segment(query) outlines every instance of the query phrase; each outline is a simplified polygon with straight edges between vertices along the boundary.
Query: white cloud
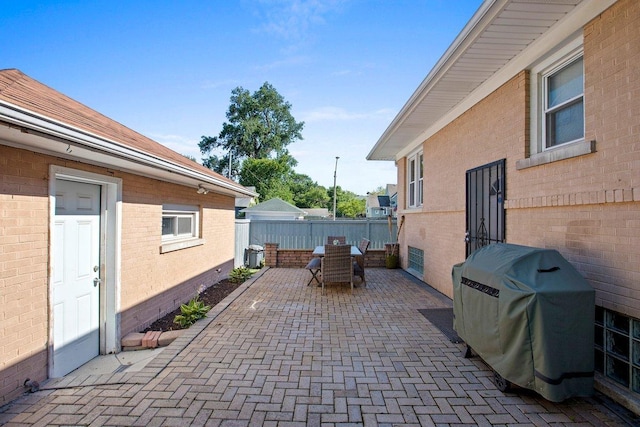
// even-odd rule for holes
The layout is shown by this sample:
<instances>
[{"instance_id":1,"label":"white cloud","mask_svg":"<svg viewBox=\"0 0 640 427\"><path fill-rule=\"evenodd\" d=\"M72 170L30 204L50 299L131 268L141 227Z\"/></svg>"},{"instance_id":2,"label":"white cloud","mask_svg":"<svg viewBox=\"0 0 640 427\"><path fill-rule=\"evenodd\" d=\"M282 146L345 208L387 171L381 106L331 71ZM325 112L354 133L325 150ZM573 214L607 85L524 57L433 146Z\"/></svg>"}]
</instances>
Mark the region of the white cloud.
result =
<instances>
[{"instance_id":1,"label":"white cloud","mask_svg":"<svg viewBox=\"0 0 640 427\"><path fill-rule=\"evenodd\" d=\"M182 135L170 134L147 133L148 137L163 145L180 154L194 157L199 161L202 156L198 146L199 141Z\"/></svg>"},{"instance_id":2,"label":"white cloud","mask_svg":"<svg viewBox=\"0 0 640 427\"><path fill-rule=\"evenodd\" d=\"M325 16L330 13L340 11L342 7L348 1L342 0L263 0L259 2L266 7L257 12L263 14L264 23L261 28L261 30L285 39L292 40L299 40L306 37L310 27L316 25L322 25L325 21Z\"/></svg>"},{"instance_id":3,"label":"white cloud","mask_svg":"<svg viewBox=\"0 0 640 427\"><path fill-rule=\"evenodd\" d=\"M313 40L317 27L324 25L328 17L332 14L342 12L343 5L353 0L261 0L257 2L244 1L262 23L253 31L270 35L287 43L286 45L281 46L280 51L284 54L289 55L299 51L309 44L309 40Z\"/></svg>"}]
</instances>

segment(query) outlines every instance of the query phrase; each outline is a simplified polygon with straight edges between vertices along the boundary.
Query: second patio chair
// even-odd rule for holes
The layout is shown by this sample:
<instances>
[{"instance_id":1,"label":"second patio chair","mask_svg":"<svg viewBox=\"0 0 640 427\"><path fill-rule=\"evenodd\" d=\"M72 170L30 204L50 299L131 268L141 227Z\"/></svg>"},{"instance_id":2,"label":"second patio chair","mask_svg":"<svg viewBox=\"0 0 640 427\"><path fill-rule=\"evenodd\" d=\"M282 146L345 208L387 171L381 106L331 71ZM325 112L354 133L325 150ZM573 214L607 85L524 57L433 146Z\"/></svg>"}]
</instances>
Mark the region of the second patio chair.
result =
<instances>
[{"instance_id":1,"label":"second patio chair","mask_svg":"<svg viewBox=\"0 0 640 427\"><path fill-rule=\"evenodd\" d=\"M328 283L349 283L351 287L351 292L353 292L353 266L351 256L351 249L349 245L325 245L325 253L321 263L322 287L322 293L325 294L325 285Z\"/></svg>"},{"instance_id":2,"label":"second patio chair","mask_svg":"<svg viewBox=\"0 0 640 427\"><path fill-rule=\"evenodd\" d=\"M321 258L317 257L313 257L308 263L305 268L309 270L311 274L311 277L307 285L308 287L311 283L315 279L319 286L321 283L318 277L319 272L320 274L321 266Z\"/></svg>"},{"instance_id":3,"label":"second patio chair","mask_svg":"<svg viewBox=\"0 0 640 427\"><path fill-rule=\"evenodd\" d=\"M354 276L359 276L363 284L366 288L365 269L365 259L366 253L370 244L370 240L366 239L367 238L362 238L358 246L358 248L362 254L362 255L355 257L355 261L353 262Z\"/></svg>"}]
</instances>

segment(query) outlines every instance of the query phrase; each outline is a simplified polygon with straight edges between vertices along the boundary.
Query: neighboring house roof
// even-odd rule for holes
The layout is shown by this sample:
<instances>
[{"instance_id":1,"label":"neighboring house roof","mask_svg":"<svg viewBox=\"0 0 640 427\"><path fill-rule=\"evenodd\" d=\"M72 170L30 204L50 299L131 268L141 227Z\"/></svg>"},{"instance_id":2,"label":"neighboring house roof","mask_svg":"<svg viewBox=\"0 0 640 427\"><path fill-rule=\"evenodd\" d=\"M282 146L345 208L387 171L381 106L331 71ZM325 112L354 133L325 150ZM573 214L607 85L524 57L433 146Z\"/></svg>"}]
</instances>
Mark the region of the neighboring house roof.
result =
<instances>
[{"instance_id":1,"label":"neighboring house roof","mask_svg":"<svg viewBox=\"0 0 640 427\"><path fill-rule=\"evenodd\" d=\"M376 194L378 193L370 194L368 192L366 199L366 204L367 208L373 208L382 207L380 196L384 199L384 203L389 202L392 207L395 202L395 198L397 194L397 184L387 184L385 188L386 194ZM384 206L389 206L388 204Z\"/></svg>"},{"instance_id":2,"label":"neighboring house roof","mask_svg":"<svg viewBox=\"0 0 640 427\"><path fill-rule=\"evenodd\" d=\"M397 184L387 184L386 187L386 195L393 197L397 192Z\"/></svg>"},{"instance_id":3,"label":"neighboring house roof","mask_svg":"<svg viewBox=\"0 0 640 427\"><path fill-rule=\"evenodd\" d=\"M314 217L325 218L330 216L331 215L328 209L326 208L307 208L305 209L306 213L306 217Z\"/></svg>"},{"instance_id":4,"label":"neighboring house roof","mask_svg":"<svg viewBox=\"0 0 640 427\"><path fill-rule=\"evenodd\" d=\"M369 207L380 207L378 196L377 194L369 194L366 199L366 206Z\"/></svg>"},{"instance_id":5,"label":"neighboring house roof","mask_svg":"<svg viewBox=\"0 0 640 427\"><path fill-rule=\"evenodd\" d=\"M258 204L254 206L243 209L240 211L247 213L270 212L289 213L301 215L305 215L306 213L304 210L300 209L293 205L279 198L273 198Z\"/></svg>"},{"instance_id":6,"label":"neighboring house roof","mask_svg":"<svg viewBox=\"0 0 640 427\"><path fill-rule=\"evenodd\" d=\"M236 208L245 208L250 206L254 201L254 197L236 197L236 199L235 204ZM246 188L251 191L255 193L256 189L254 186L247 186Z\"/></svg>"},{"instance_id":7,"label":"neighboring house roof","mask_svg":"<svg viewBox=\"0 0 640 427\"><path fill-rule=\"evenodd\" d=\"M519 0L486 0L477 11L396 116L367 156L367 160L398 160L411 152L426 140L522 70L526 69L559 42L580 33L584 25L595 16L610 7L617 0L557 0L550 2Z\"/></svg>"},{"instance_id":8,"label":"neighboring house roof","mask_svg":"<svg viewBox=\"0 0 640 427\"><path fill-rule=\"evenodd\" d=\"M185 157L35 80L16 69L0 70L0 124L0 140L5 144L93 164L122 170L196 188L200 185L211 191L240 196L255 196L256 194L242 186Z\"/></svg>"}]
</instances>

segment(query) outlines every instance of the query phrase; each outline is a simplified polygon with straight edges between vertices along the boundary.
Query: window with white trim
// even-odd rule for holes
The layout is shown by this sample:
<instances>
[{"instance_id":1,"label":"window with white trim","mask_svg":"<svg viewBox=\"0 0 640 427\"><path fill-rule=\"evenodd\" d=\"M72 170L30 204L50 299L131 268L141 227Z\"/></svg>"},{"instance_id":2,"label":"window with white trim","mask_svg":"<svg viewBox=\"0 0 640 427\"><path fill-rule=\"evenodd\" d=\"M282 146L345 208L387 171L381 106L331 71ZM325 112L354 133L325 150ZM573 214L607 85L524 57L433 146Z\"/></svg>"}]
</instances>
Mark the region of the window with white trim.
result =
<instances>
[{"instance_id":1,"label":"window with white trim","mask_svg":"<svg viewBox=\"0 0 640 427\"><path fill-rule=\"evenodd\" d=\"M583 56L573 57L541 76L543 103L542 126L543 148L548 149L560 145L584 139L584 78Z\"/></svg>"},{"instance_id":2,"label":"window with white trim","mask_svg":"<svg viewBox=\"0 0 640 427\"><path fill-rule=\"evenodd\" d=\"M173 242L192 239L199 237L199 215L200 217L199 207L186 205L163 205L162 220L162 242Z\"/></svg>"},{"instance_id":3,"label":"window with white trim","mask_svg":"<svg viewBox=\"0 0 640 427\"><path fill-rule=\"evenodd\" d=\"M407 158L407 207L411 208L423 206L423 177L424 173L423 164L423 152L420 151Z\"/></svg>"},{"instance_id":4,"label":"window with white trim","mask_svg":"<svg viewBox=\"0 0 640 427\"><path fill-rule=\"evenodd\" d=\"M593 153L596 151L596 141L585 140L584 81L583 38L579 36L549 53L538 63L532 66L530 73L530 142L528 156L516 161L516 169L520 170Z\"/></svg>"}]
</instances>

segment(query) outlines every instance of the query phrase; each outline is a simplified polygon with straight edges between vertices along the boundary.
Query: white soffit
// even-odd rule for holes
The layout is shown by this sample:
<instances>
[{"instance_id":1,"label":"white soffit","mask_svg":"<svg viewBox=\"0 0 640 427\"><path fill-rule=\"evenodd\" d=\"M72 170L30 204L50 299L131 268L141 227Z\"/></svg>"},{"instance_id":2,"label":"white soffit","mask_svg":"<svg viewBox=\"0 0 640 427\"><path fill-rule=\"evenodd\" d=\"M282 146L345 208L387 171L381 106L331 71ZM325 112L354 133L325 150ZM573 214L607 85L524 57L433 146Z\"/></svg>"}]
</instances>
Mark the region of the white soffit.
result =
<instances>
[{"instance_id":1,"label":"white soffit","mask_svg":"<svg viewBox=\"0 0 640 427\"><path fill-rule=\"evenodd\" d=\"M486 0L481 6L384 132L367 156L367 160L398 160L417 148L424 140L452 121L475 103L522 70L529 66L543 54L568 37L580 30L587 22L613 4L616 0ZM518 68L511 73L499 73L518 58ZM472 97L474 102L462 108L456 108ZM549 40L539 43L543 36ZM491 86L481 90L489 81ZM498 74L501 79L495 79Z\"/></svg>"}]
</instances>

